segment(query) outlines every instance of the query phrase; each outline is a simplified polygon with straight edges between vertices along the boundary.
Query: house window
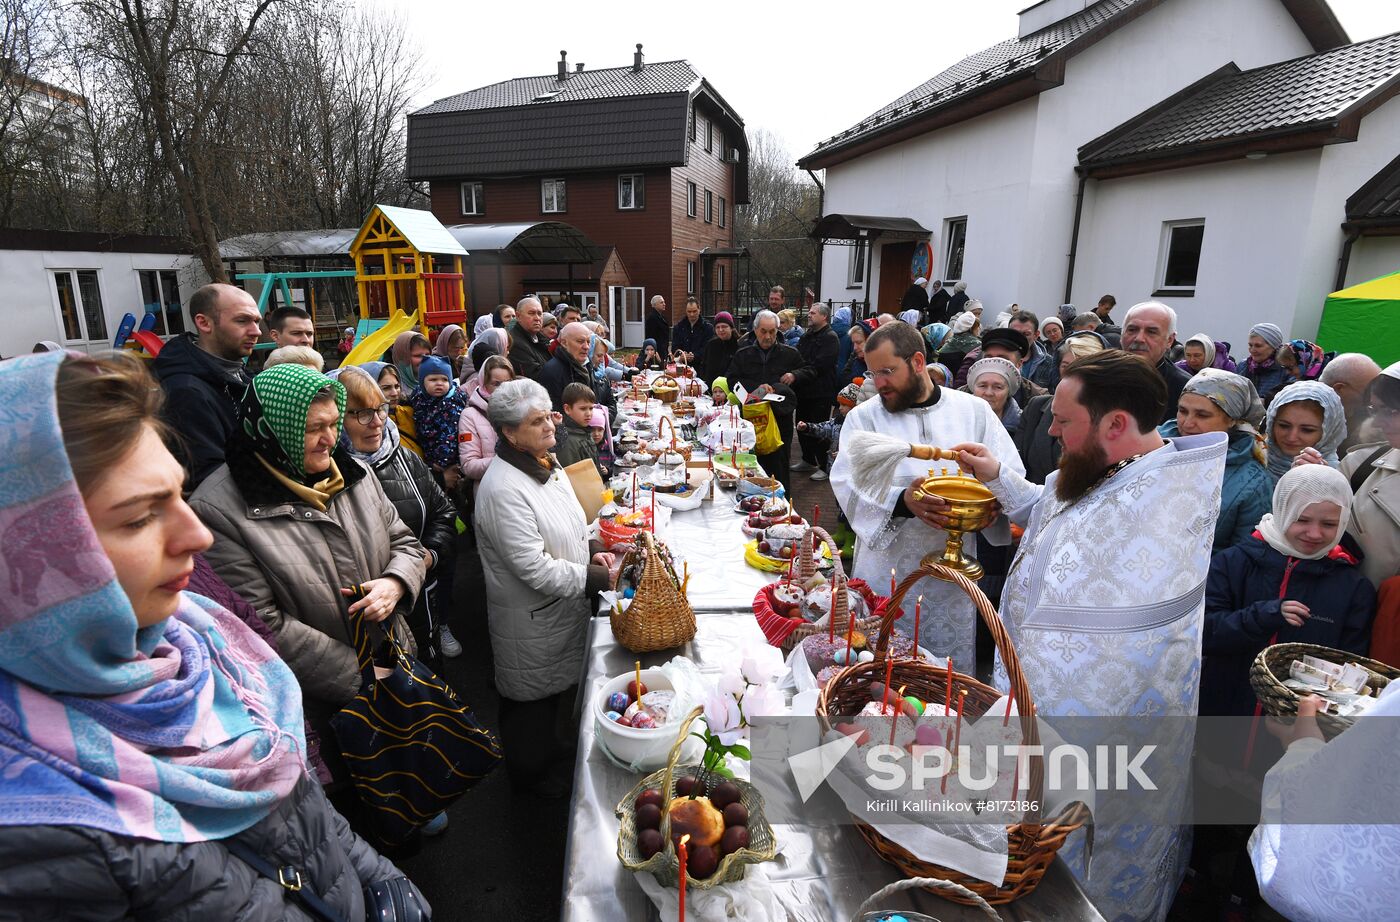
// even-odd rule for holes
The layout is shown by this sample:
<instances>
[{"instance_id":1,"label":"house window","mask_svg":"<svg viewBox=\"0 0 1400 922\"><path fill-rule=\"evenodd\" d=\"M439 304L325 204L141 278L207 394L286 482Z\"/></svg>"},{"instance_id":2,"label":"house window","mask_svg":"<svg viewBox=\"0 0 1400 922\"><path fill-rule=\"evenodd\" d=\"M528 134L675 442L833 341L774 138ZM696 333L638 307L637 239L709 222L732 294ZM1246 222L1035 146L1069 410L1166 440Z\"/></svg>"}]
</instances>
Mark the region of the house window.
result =
<instances>
[{"instance_id":1,"label":"house window","mask_svg":"<svg viewBox=\"0 0 1400 922\"><path fill-rule=\"evenodd\" d=\"M562 213L567 211L566 181L562 179L543 179L541 183L541 212L546 213Z\"/></svg>"},{"instance_id":2,"label":"house window","mask_svg":"<svg viewBox=\"0 0 1400 922\"><path fill-rule=\"evenodd\" d=\"M704 219L706 223L713 223L713 193L707 189L704 193Z\"/></svg>"},{"instance_id":3,"label":"house window","mask_svg":"<svg viewBox=\"0 0 1400 922\"><path fill-rule=\"evenodd\" d=\"M479 215L484 214L484 206L483 183L479 182L462 182L460 186L461 208L461 215Z\"/></svg>"},{"instance_id":4,"label":"house window","mask_svg":"<svg viewBox=\"0 0 1400 922\"><path fill-rule=\"evenodd\" d=\"M1195 291L1204 233L1204 220L1164 222L1157 275L1157 289L1153 296L1192 297Z\"/></svg>"},{"instance_id":5,"label":"house window","mask_svg":"<svg viewBox=\"0 0 1400 922\"><path fill-rule=\"evenodd\" d=\"M725 197L719 197L718 204L718 223L721 228L727 227L727 205Z\"/></svg>"},{"instance_id":6,"label":"house window","mask_svg":"<svg viewBox=\"0 0 1400 922\"><path fill-rule=\"evenodd\" d=\"M716 265L714 279L714 291L725 291L725 265L721 263Z\"/></svg>"},{"instance_id":7,"label":"house window","mask_svg":"<svg viewBox=\"0 0 1400 922\"><path fill-rule=\"evenodd\" d=\"M943 274L943 279L950 282L962 280L964 268L965 241L968 218L964 217L949 219L945 222L945 238L948 242L945 258L945 270Z\"/></svg>"},{"instance_id":8,"label":"house window","mask_svg":"<svg viewBox=\"0 0 1400 922\"><path fill-rule=\"evenodd\" d=\"M866 251L867 245L866 240L862 240L850 248L848 267L848 288L860 288L864 285Z\"/></svg>"},{"instance_id":9,"label":"house window","mask_svg":"<svg viewBox=\"0 0 1400 922\"><path fill-rule=\"evenodd\" d=\"M53 276L64 333L64 339L68 342L94 342L105 341L108 337L97 270L58 270L53 272Z\"/></svg>"},{"instance_id":10,"label":"house window","mask_svg":"<svg viewBox=\"0 0 1400 922\"><path fill-rule=\"evenodd\" d=\"M639 210L643 208L645 203L645 179L644 174L623 174L618 177L618 208L622 210Z\"/></svg>"},{"instance_id":11,"label":"house window","mask_svg":"<svg viewBox=\"0 0 1400 922\"><path fill-rule=\"evenodd\" d=\"M696 290L696 263L693 261L687 261L686 288L687 294L694 294Z\"/></svg>"},{"instance_id":12,"label":"house window","mask_svg":"<svg viewBox=\"0 0 1400 922\"><path fill-rule=\"evenodd\" d=\"M154 332L162 337L185 332L186 328L181 303L177 275L174 270L145 270L139 272L142 297L145 313L155 315Z\"/></svg>"},{"instance_id":13,"label":"house window","mask_svg":"<svg viewBox=\"0 0 1400 922\"><path fill-rule=\"evenodd\" d=\"M686 185L687 205L687 215L692 218L697 216L697 187L695 183L687 181Z\"/></svg>"},{"instance_id":14,"label":"house window","mask_svg":"<svg viewBox=\"0 0 1400 922\"><path fill-rule=\"evenodd\" d=\"M704 125L704 132L705 152L713 152L713 126L711 121L707 119Z\"/></svg>"}]
</instances>

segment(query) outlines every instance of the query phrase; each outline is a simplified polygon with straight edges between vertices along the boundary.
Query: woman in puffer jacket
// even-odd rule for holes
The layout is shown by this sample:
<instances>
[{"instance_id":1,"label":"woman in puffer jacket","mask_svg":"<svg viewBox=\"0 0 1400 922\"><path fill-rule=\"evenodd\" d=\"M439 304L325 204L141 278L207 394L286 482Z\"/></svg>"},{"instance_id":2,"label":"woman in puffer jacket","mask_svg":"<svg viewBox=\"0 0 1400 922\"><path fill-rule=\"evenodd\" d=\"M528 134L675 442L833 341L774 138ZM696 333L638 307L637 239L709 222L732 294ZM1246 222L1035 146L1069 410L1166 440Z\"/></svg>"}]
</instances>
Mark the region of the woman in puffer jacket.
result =
<instances>
[{"instance_id":1,"label":"woman in puffer jacket","mask_svg":"<svg viewBox=\"0 0 1400 922\"><path fill-rule=\"evenodd\" d=\"M463 649L451 630L452 580L455 564L456 510L420 457L402 448L397 428L388 416L389 405L381 389L364 370L352 367L328 374L347 388L347 408L339 445L372 470L401 518L427 551L428 577L408 620L424 658L436 661L438 654L448 657L459 656Z\"/></svg>"},{"instance_id":2,"label":"woman in puffer jacket","mask_svg":"<svg viewBox=\"0 0 1400 922\"><path fill-rule=\"evenodd\" d=\"M0 452L8 461L0 475L0 554L16 585L0 611L0 697L12 708L0 722L0 760L6 767L0 809L0 916L25 919L312 920L286 890L234 853L243 848L276 867L291 866L307 888L347 920L366 918L362 886L402 875L352 832L306 771L300 690L290 670L260 638L216 602L185 592L197 554L212 538L180 496L184 472L162 444L158 388L137 359L96 359L53 353L0 362L0 393L10 407L25 407L0 428Z\"/></svg>"}]
</instances>

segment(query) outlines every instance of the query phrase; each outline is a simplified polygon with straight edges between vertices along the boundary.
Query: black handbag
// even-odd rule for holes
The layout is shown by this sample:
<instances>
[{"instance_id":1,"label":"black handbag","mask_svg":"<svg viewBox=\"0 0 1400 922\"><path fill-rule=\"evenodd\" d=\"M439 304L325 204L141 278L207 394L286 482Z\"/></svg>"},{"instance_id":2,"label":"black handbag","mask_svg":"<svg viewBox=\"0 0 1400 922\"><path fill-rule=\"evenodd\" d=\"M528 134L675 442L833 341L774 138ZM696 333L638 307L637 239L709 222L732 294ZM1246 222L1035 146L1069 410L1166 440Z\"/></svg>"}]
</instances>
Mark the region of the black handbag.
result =
<instances>
[{"instance_id":1,"label":"black handbag","mask_svg":"<svg viewBox=\"0 0 1400 922\"><path fill-rule=\"evenodd\" d=\"M297 903L310 915L321 922L349 922L317 894L304 879L298 869L290 865L278 867L260 855L244 842L234 839L227 839L222 841L229 852L243 861L264 877L277 883L283 888L285 898ZM425 910L408 878L399 876L366 884L363 889L366 922L428 922L432 917Z\"/></svg>"},{"instance_id":2,"label":"black handbag","mask_svg":"<svg viewBox=\"0 0 1400 922\"><path fill-rule=\"evenodd\" d=\"M441 679L403 649L385 623L377 625L358 615L348 616L362 676L361 692L329 721L368 821L382 842L392 845L404 843L420 828L486 776L502 761L502 750L496 735L479 724L471 708ZM382 632L384 637L376 649L371 637ZM376 663L389 672L381 679L376 672Z\"/></svg>"}]
</instances>

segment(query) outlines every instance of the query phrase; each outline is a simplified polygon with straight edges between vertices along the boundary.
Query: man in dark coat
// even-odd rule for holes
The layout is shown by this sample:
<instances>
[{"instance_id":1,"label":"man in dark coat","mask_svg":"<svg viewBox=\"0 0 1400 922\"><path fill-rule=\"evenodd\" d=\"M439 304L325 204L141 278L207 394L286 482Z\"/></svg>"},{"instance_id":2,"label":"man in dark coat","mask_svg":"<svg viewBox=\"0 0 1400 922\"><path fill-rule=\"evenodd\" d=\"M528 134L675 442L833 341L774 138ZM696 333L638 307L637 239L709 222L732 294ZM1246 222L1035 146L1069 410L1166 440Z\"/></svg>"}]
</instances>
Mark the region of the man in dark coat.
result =
<instances>
[{"instance_id":1,"label":"man in dark coat","mask_svg":"<svg viewBox=\"0 0 1400 922\"><path fill-rule=\"evenodd\" d=\"M197 331L170 339L154 362L154 370L166 395L163 416L178 436L181 459L190 475L187 487L191 491L225 462L225 444L236 427L236 408L252 378L242 364L260 338L259 315L255 300L246 292L228 284L209 284L196 291L190 301L190 311Z\"/></svg>"},{"instance_id":2,"label":"man in dark coat","mask_svg":"<svg viewBox=\"0 0 1400 922\"><path fill-rule=\"evenodd\" d=\"M541 368L551 359L548 347L549 339L543 334L544 314L541 302L535 297L526 297L517 304L516 323L508 330L511 339L509 359L518 376L536 379Z\"/></svg>"},{"instance_id":3,"label":"man in dark coat","mask_svg":"<svg viewBox=\"0 0 1400 922\"><path fill-rule=\"evenodd\" d=\"M949 307L952 296L944 287L940 280L934 280L931 287L932 293L929 298L929 322L938 322L947 323L950 314Z\"/></svg>"},{"instance_id":4,"label":"man in dark coat","mask_svg":"<svg viewBox=\"0 0 1400 922\"><path fill-rule=\"evenodd\" d=\"M1170 358L1170 349L1175 340L1176 313L1172 308L1159 302L1147 301L1132 306L1126 314L1121 340L1123 350L1143 358L1155 367L1167 385L1168 402L1162 423L1176 418L1179 400L1185 384L1191 378L1190 374L1176 365Z\"/></svg>"},{"instance_id":5,"label":"man in dark coat","mask_svg":"<svg viewBox=\"0 0 1400 922\"><path fill-rule=\"evenodd\" d=\"M754 343L739 348L730 364L726 377L731 388L740 385L748 392L749 404L760 402L766 395L776 393L785 399L769 403L783 443L776 451L756 456L760 466L783 485L790 494L790 452L794 429L794 414L796 395L791 386L782 380L804 366L798 350L779 342L779 320L774 312L766 310L756 314L753 326Z\"/></svg>"},{"instance_id":6,"label":"man in dark coat","mask_svg":"<svg viewBox=\"0 0 1400 922\"><path fill-rule=\"evenodd\" d=\"M563 412L562 393L569 383L580 383L594 391L594 380L587 367L587 358L592 332L581 323L574 322L561 329L554 355L541 368L535 378L549 393L555 412Z\"/></svg>"},{"instance_id":7,"label":"man in dark coat","mask_svg":"<svg viewBox=\"0 0 1400 922\"><path fill-rule=\"evenodd\" d=\"M921 320L927 316L930 302L928 293L924 286L928 283L926 278L918 277L906 291L901 300L901 311L914 310L919 312Z\"/></svg>"},{"instance_id":8,"label":"man in dark coat","mask_svg":"<svg viewBox=\"0 0 1400 922\"><path fill-rule=\"evenodd\" d=\"M664 358L668 356L671 349L671 327L665 299L661 294L652 297L650 304L651 309L647 314L645 321L645 336L655 341L658 353Z\"/></svg>"},{"instance_id":9,"label":"man in dark coat","mask_svg":"<svg viewBox=\"0 0 1400 922\"><path fill-rule=\"evenodd\" d=\"M686 299L685 316L673 328L671 340L671 348L676 354L678 359L688 365L694 366L704 355L706 346L714 334L713 326L701 317L701 309L697 299L693 296Z\"/></svg>"},{"instance_id":10,"label":"man in dark coat","mask_svg":"<svg viewBox=\"0 0 1400 922\"><path fill-rule=\"evenodd\" d=\"M1093 312L1100 318L1100 326L1095 330L1108 341L1111 347L1120 348L1122 328L1113 322L1110 316L1110 312L1116 305L1116 298L1110 294L1106 294L1100 299ZM1175 416L1175 408L1171 413Z\"/></svg>"},{"instance_id":11,"label":"man in dark coat","mask_svg":"<svg viewBox=\"0 0 1400 922\"><path fill-rule=\"evenodd\" d=\"M810 307L808 325L796 348L804 363L803 367L784 376L781 383L790 384L797 396L796 419L808 423L825 422L830 416L838 388L837 361L840 350L839 338L830 325L829 306L819 301ZM802 458L791 470L801 472L812 471L811 480L826 481L827 443L805 432L798 435Z\"/></svg>"}]
</instances>

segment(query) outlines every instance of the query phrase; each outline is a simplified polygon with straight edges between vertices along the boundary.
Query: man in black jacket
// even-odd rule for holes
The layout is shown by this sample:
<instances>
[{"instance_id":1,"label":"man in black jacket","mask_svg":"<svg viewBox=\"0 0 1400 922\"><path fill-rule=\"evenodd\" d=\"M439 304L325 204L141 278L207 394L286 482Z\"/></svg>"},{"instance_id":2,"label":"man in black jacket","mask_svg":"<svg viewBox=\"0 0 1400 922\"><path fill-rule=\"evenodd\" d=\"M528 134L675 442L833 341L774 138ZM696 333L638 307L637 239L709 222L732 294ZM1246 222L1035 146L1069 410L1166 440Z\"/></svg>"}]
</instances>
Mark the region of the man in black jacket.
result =
<instances>
[{"instance_id":1,"label":"man in black jacket","mask_svg":"<svg viewBox=\"0 0 1400 922\"><path fill-rule=\"evenodd\" d=\"M664 360L669 354L671 349L671 327L665 299L662 295L654 295L650 302L651 309L647 314L644 328L646 337L655 340L657 351Z\"/></svg>"},{"instance_id":2,"label":"man in black jacket","mask_svg":"<svg viewBox=\"0 0 1400 922\"><path fill-rule=\"evenodd\" d=\"M830 326L830 307L818 301L809 308L808 325L796 348L805 365L783 377L782 382L791 385L797 396L796 419L808 423L825 422L830 416L838 388L836 367L840 349L840 340ZM827 443L805 432L798 435L802 458L791 470L802 472L811 471L811 480L826 481Z\"/></svg>"},{"instance_id":3,"label":"man in black jacket","mask_svg":"<svg viewBox=\"0 0 1400 922\"><path fill-rule=\"evenodd\" d=\"M676 354L678 359L688 365L694 366L698 360L703 357L706 346L714 334L713 326L701 317L701 309L697 299L692 296L687 299L685 306L685 317L676 324L672 331L671 348Z\"/></svg>"},{"instance_id":4,"label":"man in black jacket","mask_svg":"<svg viewBox=\"0 0 1400 922\"><path fill-rule=\"evenodd\" d=\"M757 403L769 394L779 394L784 400L769 403L783 444L776 451L756 456L760 466L781 483L790 494L790 454L794 428L793 414L796 395L791 386L792 374L804 365L798 350L779 342L779 319L773 311L763 310L756 315L753 325L754 344L739 348L731 362L726 376L731 388L741 384L748 393L748 403Z\"/></svg>"},{"instance_id":5,"label":"man in black jacket","mask_svg":"<svg viewBox=\"0 0 1400 922\"><path fill-rule=\"evenodd\" d=\"M166 395L163 416L178 436L181 458L189 475L188 490L192 490L225 462L225 445L236 427L236 409L251 379L242 362L251 353L261 334L257 304L247 292L227 284L209 284L196 291L190 301L190 311L197 331L170 339L154 362L154 370Z\"/></svg>"},{"instance_id":6,"label":"man in black jacket","mask_svg":"<svg viewBox=\"0 0 1400 922\"><path fill-rule=\"evenodd\" d=\"M586 365L588 350L592 334L590 330L581 323L574 322L567 325L560 331L555 353L541 368L535 378L549 393L555 412L563 412L562 392L571 383L580 383L593 390L594 381Z\"/></svg>"},{"instance_id":7,"label":"man in black jacket","mask_svg":"<svg viewBox=\"0 0 1400 922\"><path fill-rule=\"evenodd\" d=\"M509 332L511 340L509 358L518 376L536 379L540 370L551 358L548 348L548 339L542 332L544 317L543 305L537 298L530 296L519 301L516 308L516 322Z\"/></svg>"},{"instance_id":8,"label":"man in black jacket","mask_svg":"<svg viewBox=\"0 0 1400 922\"><path fill-rule=\"evenodd\" d=\"M1146 301L1134 305L1125 316L1121 340L1123 350L1143 358L1153 365L1166 384L1168 391L1168 402L1161 423L1176 418L1179 400L1185 384L1192 377L1170 360L1169 351L1175 341L1176 313L1172 308L1160 302Z\"/></svg>"}]
</instances>

